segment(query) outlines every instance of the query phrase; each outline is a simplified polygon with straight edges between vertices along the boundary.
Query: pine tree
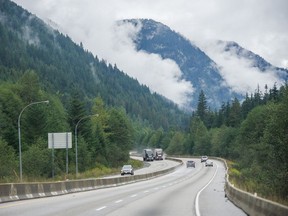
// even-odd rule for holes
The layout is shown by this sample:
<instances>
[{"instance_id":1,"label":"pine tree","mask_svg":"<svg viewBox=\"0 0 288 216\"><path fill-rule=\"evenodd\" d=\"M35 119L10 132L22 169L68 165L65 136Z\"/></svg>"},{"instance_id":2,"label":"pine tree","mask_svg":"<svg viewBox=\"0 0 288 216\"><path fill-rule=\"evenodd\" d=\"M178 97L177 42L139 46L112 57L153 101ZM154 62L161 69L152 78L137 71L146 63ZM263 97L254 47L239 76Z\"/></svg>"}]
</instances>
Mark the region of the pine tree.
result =
<instances>
[{"instance_id":1,"label":"pine tree","mask_svg":"<svg viewBox=\"0 0 288 216\"><path fill-rule=\"evenodd\" d=\"M205 120L207 112L207 104L206 97L203 90L202 89L199 95L198 102L198 104L196 114L198 115L203 122L205 122Z\"/></svg>"}]
</instances>

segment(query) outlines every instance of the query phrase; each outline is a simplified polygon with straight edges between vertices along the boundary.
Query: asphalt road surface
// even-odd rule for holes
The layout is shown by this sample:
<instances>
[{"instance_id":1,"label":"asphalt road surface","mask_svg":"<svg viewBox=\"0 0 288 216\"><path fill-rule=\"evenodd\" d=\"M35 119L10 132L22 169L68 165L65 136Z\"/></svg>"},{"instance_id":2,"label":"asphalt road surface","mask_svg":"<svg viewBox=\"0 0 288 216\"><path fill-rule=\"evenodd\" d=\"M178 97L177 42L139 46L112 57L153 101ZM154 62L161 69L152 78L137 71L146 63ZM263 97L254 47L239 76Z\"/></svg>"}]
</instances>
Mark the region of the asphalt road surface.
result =
<instances>
[{"instance_id":1,"label":"asphalt road surface","mask_svg":"<svg viewBox=\"0 0 288 216\"><path fill-rule=\"evenodd\" d=\"M105 215L112 216L135 216L159 216L164 215L173 216L177 215L184 216L192 215L200 216L242 216L247 215L234 205L226 198L224 193L225 173L224 165L218 161L214 161L214 167L205 167L203 162L202 164L199 159L194 159L196 162L196 168L186 167L184 158L184 164L174 172L163 176L148 180L122 186L64 195L37 199L20 201L4 203L0 204L0 215L7 216L24 216L45 215L60 216L64 215L72 216L76 215L99 216ZM166 161L154 161L153 167L169 166Z\"/></svg>"}]
</instances>

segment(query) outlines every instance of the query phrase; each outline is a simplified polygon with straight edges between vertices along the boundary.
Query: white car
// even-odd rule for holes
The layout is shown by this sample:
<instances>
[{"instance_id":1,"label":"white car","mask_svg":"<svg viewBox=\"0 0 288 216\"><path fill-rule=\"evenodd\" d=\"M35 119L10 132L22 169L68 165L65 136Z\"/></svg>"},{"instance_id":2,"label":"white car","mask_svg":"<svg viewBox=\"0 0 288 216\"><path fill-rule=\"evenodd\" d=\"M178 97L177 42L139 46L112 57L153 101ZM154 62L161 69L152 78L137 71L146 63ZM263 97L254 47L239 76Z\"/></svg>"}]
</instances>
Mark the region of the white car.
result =
<instances>
[{"instance_id":1,"label":"white car","mask_svg":"<svg viewBox=\"0 0 288 216\"><path fill-rule=\"evenodd\" d=\"M210 166L214 167L213 166L213 161L209 160L208 159L205 163L205 167Z\"/></svg>"},{"instance_id":2,"label":"white car","mask_svg":"<svg viewBox=\"0 0 288 216\"><path fill-rule=\"evenodd\" d=\"M206 162L208 159L208 157L206 156L201 156L201 163L204 162Z\"/></svg>"},{"instance_id":3,"label":"white car","mask_svg":"<svg viewBox=\"0 0 288 216\"><path fill-rule=\"evenodd\" d=\"M121 170L121 175L129 174L134 175L134 170L132 166L133 165L124 165Z\"/></svg>"}]
</instances>

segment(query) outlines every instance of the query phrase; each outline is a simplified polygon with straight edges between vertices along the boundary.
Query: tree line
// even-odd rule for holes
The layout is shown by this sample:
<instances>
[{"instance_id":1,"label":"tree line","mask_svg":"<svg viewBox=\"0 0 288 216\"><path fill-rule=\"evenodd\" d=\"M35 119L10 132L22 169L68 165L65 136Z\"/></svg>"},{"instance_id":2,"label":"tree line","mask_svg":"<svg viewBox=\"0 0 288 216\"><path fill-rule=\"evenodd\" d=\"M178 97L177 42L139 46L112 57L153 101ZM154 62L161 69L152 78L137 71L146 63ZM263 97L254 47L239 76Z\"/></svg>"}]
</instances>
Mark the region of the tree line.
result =
<instances>
[{"instance_id":1,"label":"tree line","mask_svg":"<svg viewBox=\"0 0 288 216\"><path fill-rule=\"evenodd\" d=\"M1 82L0 87L0 147L1 151L0 162L0 177L2 181L11 181L19 179L19 161L18 154L19 148L18 143L17 122L21 109L32 102L49 100L49 104L39 104L31 106L24 110L21 117L21 129L23 174L28 178L35 177L40 177L47 178L51 177L52 164L51 149L48 149L48 133L67 132L74 132L76 124L82 117L83 119L78 127L78 147L79 171L83 172L92 168L99 164L109 167L119 167L123 163L129 160L129 152L132 148L133 130L130 119L127 116L125 110L119 108L106 107L102 99L99 97L94 98L91 110L87 110L86 105L81 99L75 89L75 93L69 100L69 105L66 109L60 100L59 96L50 94L44 91L40 84L37 74L32 71L27 71L19 81L15 83L7 82ZM61 175L65 172L65 150L55 150L55 166L56 174ZM73 149L69 151L69 170L75 173L75 147L73 142Z\"/></svg>"},{"instance_id":2,"label":"tree line","mask_svg":"<svg viewBox=\"0 0 288 216\"><path fill-rule=\"evenodd\" d=\"M137 137L137 145L163 148L168 155L185 155L194 156L207 155L225 158L232 163L230 176L233 183L245 190L280 202L287 203L288 185L287 187L288 171L288 89L287 83L278 89L275 83L272 89L265 88L264 94L258 89L252 94L247 94L245 100L241 102L236 98L229 102L224 103L219 110L211 111L207 105L205 93L202 90L199 95L197 109L191 115L190 122L184 130L173 129L165 130L161 127L155 130L149 130L148 128Z\"/></svg>"}]
</instances>

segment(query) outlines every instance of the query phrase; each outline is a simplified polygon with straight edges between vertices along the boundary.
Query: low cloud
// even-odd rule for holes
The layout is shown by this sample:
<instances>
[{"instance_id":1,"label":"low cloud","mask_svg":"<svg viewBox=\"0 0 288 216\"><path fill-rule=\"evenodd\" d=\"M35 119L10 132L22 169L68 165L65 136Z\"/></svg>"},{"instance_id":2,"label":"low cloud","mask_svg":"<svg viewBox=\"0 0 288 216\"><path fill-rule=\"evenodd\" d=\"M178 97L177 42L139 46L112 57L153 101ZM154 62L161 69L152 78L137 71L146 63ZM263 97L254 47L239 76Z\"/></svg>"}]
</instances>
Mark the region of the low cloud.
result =
<instances>
[{"instance_id":1,"label":"low cloud","mask_svg":"<svg viewBox=\"0 0 288 216\"><path fill-rule=\"evenodd\" d=\"M271 69L264 72L253 66L255 64L252 59L249 59L237 54L237 50L233 49L225 52L226 42L220 43L216 41L210 41L205 43L202 42L200 46L217 64L220 68L220 72L229 87L234 91L241 94L252 93L259 87L263 93L265 89L265 85L267 85L269 89L273 87L275 83L279 85L282 84L283 81L278 78L277 73Z\"/></svg>"},{"instance_id":2,"label":"low cloud","mask_svg":"<svg viewBox=\"0 0 288 216\"><path fill-rule=\"evenodd\" d=\"M134 46L129 38L135 34L135 29L128 27L115 34L115 21L132 18L149 18L163 23L193 41L221 40L230 41L235 41L244 47L261 56L266 60L276 66L287 68L288 62L287 52L288 48L288 26L287 0L240 0L236 1L226 0L207 0L203 1L195 0L180 0L176 1L158 0L147 0L143 1L137 0L81 0L51 0L47 1L29 0L12 0L44 20L50 19L57 24L61 32L68 35L77 43L83 42L84 47L100 58L112 64L116 63L119 69L150 87L151 91L155 91L180 104L188 102L187 94L193 92L193 86L181 79L180 71L176 64L172 61L162 59L158 56L136 51ZM254 91L259 83L260 88L266 84L272 86L277 80L271 72L263 73L251 67L247 59L240 59L228 53L221 53L221 48L212 46L213 49L205 50L212 59L221 66L221 73L234 90L240 92ZM126 38L122 37L118 34L123 34Z\"/></svg>"},{"instance_id":3,"label":"low cloud","mask_svg":"<svg viewBox=\"0 0 288 216\"><path fill-rule=\"evenodd\" d=\"M136 50L135 45L132 40L140 29L130 24L120 25L116 24L122 17L115 14L115 8L110 5L101 3L101 7L96 7L100 4L90 1L86 5L81 2L75 1L70 4L64 1L60 1L56 5L54 1L50 1L46 10L43 10L43 5L37 2L32 7L36 11L40 12L40 17L54 26L58 26L58 29L65 34L69 35L76 43L82 43L84 47L100 58L112 64L116 64L119 69L130 76L137 79L140 83L148 86L152 92L156 92L162 95L181 106L189 104L190 96L193 91L191 83L181 79L181 72L177 64L171 60L163 59L158 55L150 54Z\"/></svg>"},{"instance_id":4,"label":"low cloud","mask_svg":"<svg viewBox=\"0 0 288 216\"><path fill-rule=\"evenodd\" d=\"M153 54L149 54L143 51L137 51L133 42L133 41L137 36L137 34L141 27L138 23L137 27L128 22L115 25L114 29L113 52L113 57L112 61L117 62L118 67L131 76L137 79L141 83L147 85L154 92L156 92L164 96L182 106L189 104L190 95L192 94L193 90L192 84L182 79L182 73L179 67L174 61L167 59L162 59L160 55Z\"/></svg>"}]
</instances>

